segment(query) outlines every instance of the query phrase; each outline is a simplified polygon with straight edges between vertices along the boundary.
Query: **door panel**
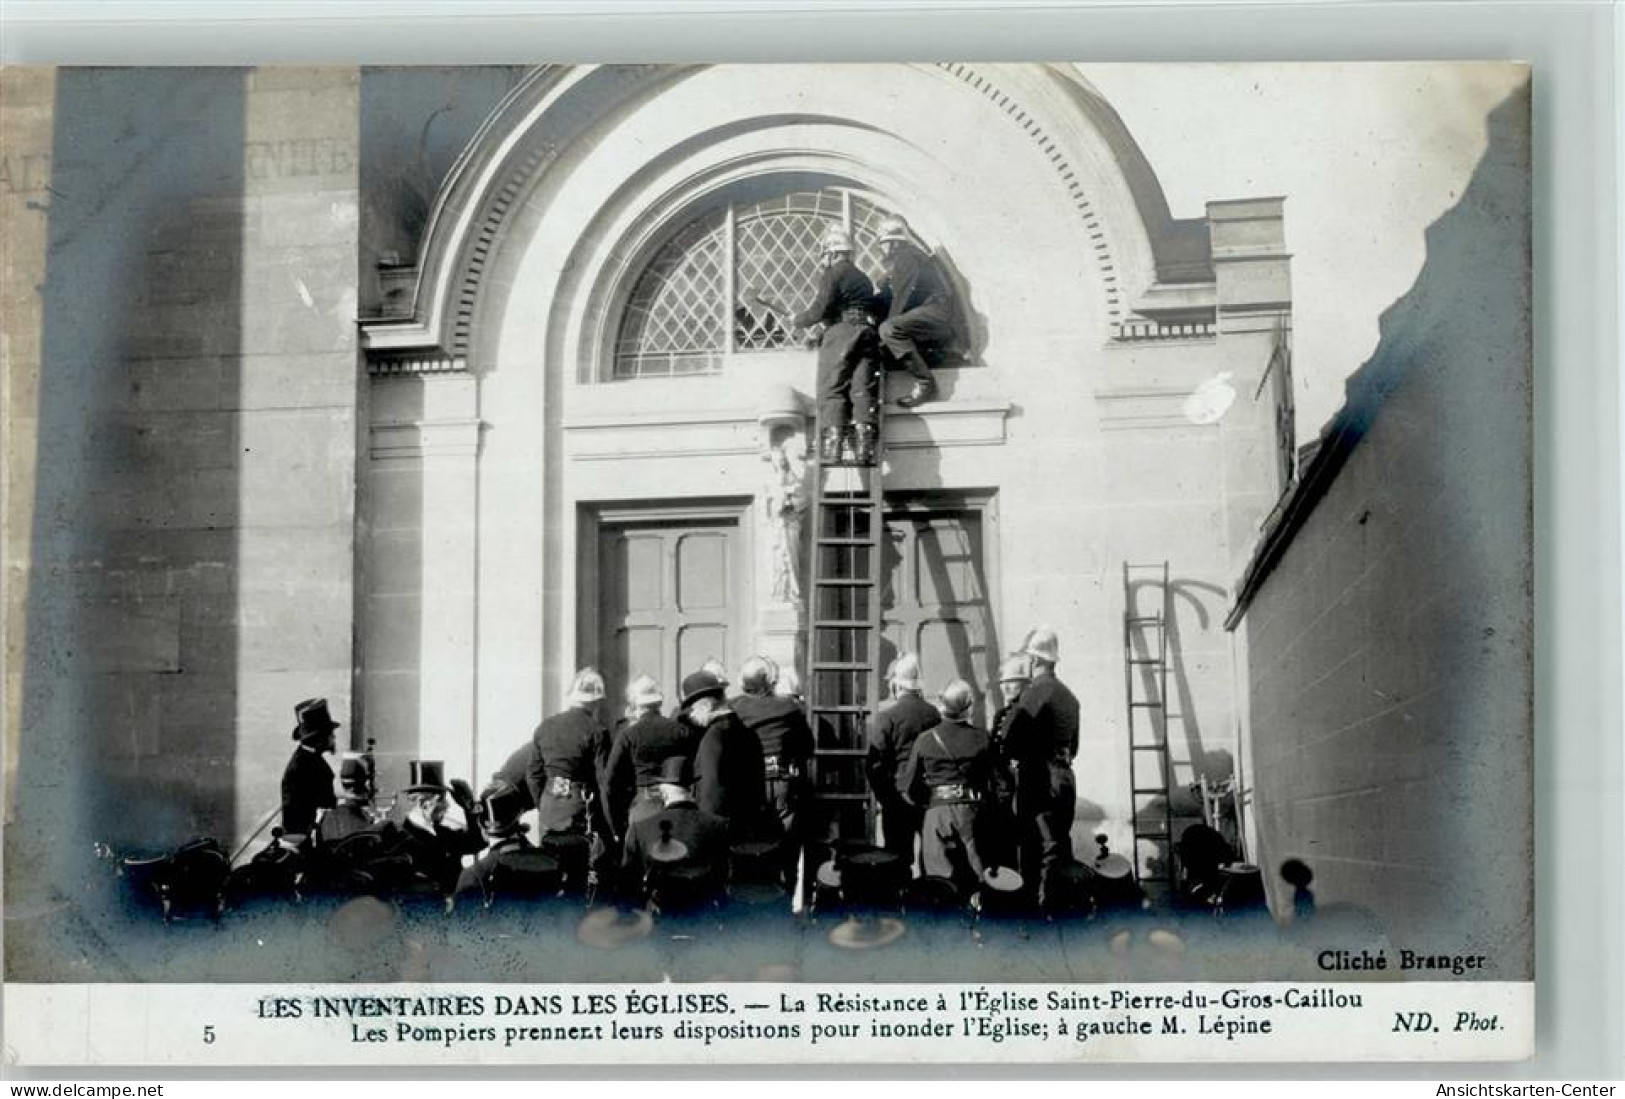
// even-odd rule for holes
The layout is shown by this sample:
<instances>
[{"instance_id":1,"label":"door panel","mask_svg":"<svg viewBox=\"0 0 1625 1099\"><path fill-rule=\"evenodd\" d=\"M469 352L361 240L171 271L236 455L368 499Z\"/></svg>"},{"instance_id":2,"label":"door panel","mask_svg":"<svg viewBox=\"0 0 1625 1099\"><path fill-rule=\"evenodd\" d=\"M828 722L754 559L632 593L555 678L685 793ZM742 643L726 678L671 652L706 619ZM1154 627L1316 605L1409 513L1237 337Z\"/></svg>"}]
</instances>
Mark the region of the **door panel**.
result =
<instances>
[{"instance_id":1,"label":"door panel","mask_svg":"<svg viewBox=\"0 0 1625 1099\"><path fill-rule=\"evenodd\" d=\"M655 677L669 699L676 699L681 678L713 655L731 668L735 662L735 590L738 580L738 525L733 520L643 521L604 523L599 528L598 656L609 694L611 712L619 712L623 690L631 678L644 673Z\"/></svg>"},{"instance_id":2,"label":"door panel","mask_svg":"<svg viewBox=\"0 0 1625 1099\"><path fill-rule=\"evenodd\" d=\"M883 658L887 663L901 651L914 651L920 655L926 698L933 698L952 678L964 678L975 689L978 700L973 719L985 729L988 716L983 698L996 673L991 604L988 597L980 512L972 508L922 509L888 512L883 613Z\"/></svg>"}]
</instances>

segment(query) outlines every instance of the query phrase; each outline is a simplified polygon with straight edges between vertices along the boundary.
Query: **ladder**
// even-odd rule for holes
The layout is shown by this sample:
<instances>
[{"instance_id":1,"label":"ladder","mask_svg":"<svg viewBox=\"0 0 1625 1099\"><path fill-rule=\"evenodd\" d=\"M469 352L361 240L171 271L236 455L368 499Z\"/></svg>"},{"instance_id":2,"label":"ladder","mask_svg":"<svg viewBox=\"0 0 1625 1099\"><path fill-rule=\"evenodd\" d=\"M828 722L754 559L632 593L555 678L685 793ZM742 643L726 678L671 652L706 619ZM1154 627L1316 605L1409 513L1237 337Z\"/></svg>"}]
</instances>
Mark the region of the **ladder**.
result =
<instances>
[{"instance_id":1,"label":"ladder","mask_svg":"<svg viewBox=\"0 0 1625 1099\"><path fill-rule=\"evenodd\" d=\"M814 735L811 784L817 817L825 826L824 836L813 835L813 842L869 841L873 834L874 811L864 766L867 753L867 725L881 698L882 575L884 538L883 437L878 410L876 456L873 466L861 466L844 458L825 464L820 453L814 467L812 558L806 605L807 716Z\"/></svg>"},{"instance_id":2,"label":"ladder","mask_svg":"<svg viewBox=\"0 0 1625 1099\"><path fill-rule=\"evenodd\" d=\"M1173 858L1172 768L1168 745L1167 698L1170 599L1168 561L1152 565L1123 562L1124 599L1124 654L1133 848L1132 864L1136 881L1143 888L1150 884L1171 892L1174 883Z\"/></svg>"}]
</instances>

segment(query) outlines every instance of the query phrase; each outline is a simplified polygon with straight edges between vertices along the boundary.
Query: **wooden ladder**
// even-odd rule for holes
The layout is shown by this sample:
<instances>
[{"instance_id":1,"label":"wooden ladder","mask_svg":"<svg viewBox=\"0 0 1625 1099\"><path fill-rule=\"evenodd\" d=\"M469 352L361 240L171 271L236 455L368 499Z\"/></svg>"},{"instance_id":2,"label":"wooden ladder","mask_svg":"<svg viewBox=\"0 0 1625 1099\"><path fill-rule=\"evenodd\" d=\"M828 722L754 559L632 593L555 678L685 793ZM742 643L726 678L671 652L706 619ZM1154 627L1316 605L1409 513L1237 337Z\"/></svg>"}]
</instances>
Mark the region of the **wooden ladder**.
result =
<instances>
[{"instance_id":1,"label":"wooden ladder","mask_svg":"<svg viewBox=\"0 0 1625 1099\"><path fill-rule=\"evenodd\" d=\"M1167 692L1169 657L1169 566L1167 560L1155 565L1123 562L1124 599L1123 632L1133 847L1132 862L1136 883L1170 892L1174 884L1173 863L1172 765L1168 747Z\"/></svg>"}]
</instances>

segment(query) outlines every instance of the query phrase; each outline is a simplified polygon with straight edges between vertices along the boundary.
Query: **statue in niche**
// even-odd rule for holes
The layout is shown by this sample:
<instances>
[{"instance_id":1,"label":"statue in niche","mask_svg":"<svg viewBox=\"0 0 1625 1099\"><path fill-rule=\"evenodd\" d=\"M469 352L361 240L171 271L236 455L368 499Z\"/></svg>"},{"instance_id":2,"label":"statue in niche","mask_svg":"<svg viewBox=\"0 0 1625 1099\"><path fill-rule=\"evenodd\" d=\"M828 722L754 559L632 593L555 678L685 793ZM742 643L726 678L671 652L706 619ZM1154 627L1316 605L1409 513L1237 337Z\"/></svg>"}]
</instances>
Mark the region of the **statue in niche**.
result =
<instances>
[{"instance_id":1,"label":"statue in niche","mask_svg":"<svg viewBox=\"0 0 1625 1099\"><path fill-rule=\"evenodd\" d=\"M795 452L796 434L787 428L775 430L765 456L770 470L762 496L763 507L767 518L771 576L771 602L795 604L801 600L802 542L803 520L809 504L806 483L807 466L804 457Z\"/></svg>"}]
</instances>

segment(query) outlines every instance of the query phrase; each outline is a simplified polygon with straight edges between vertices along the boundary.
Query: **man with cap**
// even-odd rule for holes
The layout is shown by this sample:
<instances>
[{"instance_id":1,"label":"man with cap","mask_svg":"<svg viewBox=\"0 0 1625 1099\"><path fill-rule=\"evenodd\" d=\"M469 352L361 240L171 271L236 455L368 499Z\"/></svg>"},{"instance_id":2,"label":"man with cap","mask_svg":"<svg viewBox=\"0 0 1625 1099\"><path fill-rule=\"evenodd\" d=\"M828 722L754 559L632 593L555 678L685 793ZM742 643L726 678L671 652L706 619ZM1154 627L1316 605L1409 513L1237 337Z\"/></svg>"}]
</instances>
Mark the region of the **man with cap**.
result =
<instances>
[{"instance_id":1,"label":"man with cap","mask_svg":"<svg viewBox=\"0 0 1625 1099\"><path fill-rule=\"evenodd\" d=\"M1054 674L1058 656L1058 637L1052 629L1040 626L1029 634L1020 654L1030 658L1032 678L1015 703L1005 731L1006 752L1017 768L1017 798L1021 814L1020 828L1027 855L1021 868L1029 881L1037 870L1040 904L1045 903L1060 874L1072 858L1070 832L1075 814L1076 794L1073 761L1078 749L1080 708L1077 698Z\"/></svg>"},{"instance_id":2,"label":"man with cap","mask_svg":"<svg viewBox=\"0 0 1625 1099\"><path fill-rule=\"evenodd\" d=\"M992 746L988 735L968 722L975 698L972 688L963 679L955 679L938 696L942 721L916 738L899 783L900 792L923 813L921 855L925 875L951 878L968 890L978 890L988 865L982 855L979 816L990 787L993 764Z\"/></svg>"},{"instance_id":3,"label":"man with cap","mask_svg":"<svg viewBox=\"0 0 1625 1099\"><path fill-rule=\"evenodd\" d=\"M345 752L341 760L339 779L342 792L335 806L322 817L317 829L317 836L321 843L330 844L354 834L373 829L380 820L372 805L374 795L372 772L365 754L354 752Z\"/></svg>"},{"instance_id":4,"label":"man with cap","mask_svg":"<svg viewBox=\"0 0 1625 1099\"><path fill-rule=\"evenodd\" d=\"M984 853L994 862L1002 866L1017 867L1019 860L1019 845L1017 837L1016 765L1009 752L1009 726L1021 693L1031 681L1030 659L1021 653L1007 658L1000 666L998 686L999 697L989 731L994 755L994 765L989 802L983 808Z\"/></svg>"},{"instance_id":5,"label":"man with cap","mask_svg":"<svg viewBox=\"0 0 1625 1099\"><path fill-rule=\"evenodd\" d=\"M880 347L875 328L873 282L852 263L853 243L849 233L841 226L831 224L821 239L821 271L813 302L791 319L792 326L811 330L819 345L816 385L819 400L820 454L825 464L840 461L843 440L851 424L855 459L860 464L873 464L877 444L876 409L879 398L878 358ZM780 308L757 293L754 299L776 310Z\"/></svg>"},{"instance_id":6,"label":"man with cap","mask_svg":"<svg viewBox=\"0 0 1625 1099\"><path fill-rule=\"evenodd\" d=\"M726 681L703 669L683 678L680 721L700 733L694 762L695 796L701 808L727 820L732 840L759 838L767 822L763 753L760 742L726 703Z\"/></svg>"},{"instance_id":7,"label":"man with cap","mask_svg":"<svg viewBox=\"0 0 1625 1099\"><path fill-rule=\"evenodd\" d=\"M537 806L541 834L595 836L608 846L614 837L606 815L603 784L610 750L609 733L597 716L605 695L604 679L595 668L580 669L572 681L563 711L544 720L533 734L534 753L528 778L529 790Z\"/></svg>"},{"instance_id":8,"label":"man with cap","mask_svg":"<svg viewBox=\"0 0 1625 1099\"><path fill-rule=\"evenodd\" d=\"M482 793L478 803L477 816L488 847L469 865L463 868L457 880L454 897L458 903L475 903L489 905L503 871L498 868L517 853L536 851L527 836L521 818L527 807L530 797L521 788L501 779L496 779ZM540 875L549 879L556 889L563 881L556 865L537 853L541 867L531 867L533 877L539 869L546 871Z\"/></svg>"},{"instance_id":9,"label":"man with cap","mask_svg":"<svg viewBox=\"0 0 1625 1099\"><path fill-rule=\"evenodd\" d=\"M879 807L883 847L904 858L911 867L914 860L915 838L921 827L922 813L903 796L901 782L915 742L922 733L942 720L938 710L922 698L919 659L914 653L903 653L893 661L886 674L891 701L883 705L872 719L868 732L866 771L870 786Z\"/></svg>"},{"instance_id":10,"label":"man with cap","mask_svg":"<svg viewBox=\"0 0 1625 1099\"><path fill-rule=\"evenodd\" d=\"M915 244L907 222L895 215L882 220L877 238L885 268L877 292L877 304L883 317L877 336L891 360L908 371L915 380L910 392L897 402L908 409L929 400L937 387L921 347L941 347L951 343L955 335L952 287L937 260Z\"/></svg>"},{"instance_id":11,"label":"man with cap","mask_svg":"<svg viewBox=\"0 0 1625 1099\"><path fill-rule=\"evenodd\" d=\"M813 737L802 707L792 700L774 693L779 671L775 663L765 656L752 656L741 668L741 693L729 703L747 729L756 734L763 756L766 799L771 810L777 817L786 840L784 853L788 873L793 873L802 838L797 828L798 813L808 793L809 763L813 753Z\"/></svg>"},{"instance_id":12,"label":"man with cap","mask_svg":"<svg viewBox=\"0 0 1625 1099\"><path fill-rule=\"evenodd\" d=\"M299 702L295 708L297 722L291 737L299 743L283 772L280 786L282 831L285 836L309 836L315 831L320 813L335 807L334 774L324 755L336 749L335 731L340 725L330 717L327 699L317 698Z\"/></svg>"},{"instance_id":13,"label":"man with cap","mask_svg":"<svg viewBox=\"0 0 1625 1099\"><path fill-rule=\"evenodd\" d=\"M698 747L698 734L692 728L662 715L660 711L664 698L653 677L641 674L627 687L626 700L633 719L617 733L608 756L606 785L609 817L615 834L626 836L630 824L656 813L664 806L658 789L666 760L678 755L691 761Z\"/></svg>"},{"instance_id":14,"label":"man with cap","mask_svg":"<svg viewBox=\"0 0 1625 1099\"><path fill-rule=\"evenodd\" d=\"M697 805L694 794L694 769L687 756L673 755L663 760L657 791L662 803L660 810L632 824L627 832L622 861L622 879L630 900L640 900L650 891L658 895L662 886L683 892L682 901L695 902L718 899L725 888L729 850L729 822Z\"/></svg>"}]
</instances>

